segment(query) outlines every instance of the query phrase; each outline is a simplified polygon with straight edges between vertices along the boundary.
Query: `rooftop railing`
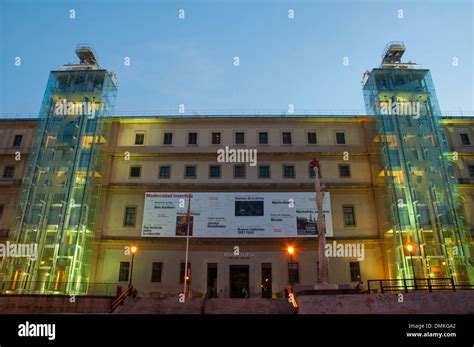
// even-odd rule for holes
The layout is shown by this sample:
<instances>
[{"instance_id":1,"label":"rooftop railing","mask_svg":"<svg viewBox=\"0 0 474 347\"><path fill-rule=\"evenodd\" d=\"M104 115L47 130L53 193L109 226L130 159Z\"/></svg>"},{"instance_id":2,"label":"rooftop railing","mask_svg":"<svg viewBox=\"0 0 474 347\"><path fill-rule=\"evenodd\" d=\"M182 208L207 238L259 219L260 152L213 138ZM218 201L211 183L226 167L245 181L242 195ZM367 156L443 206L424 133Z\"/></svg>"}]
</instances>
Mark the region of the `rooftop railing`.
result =
<instances>
[{"instance_id":1,"label":"rooftop railing","mask_svg":"<svg viewBox=\"0 0 474 347\"><path fill-rule=\"evenodd\" d=\"M242 118L249 117L272 118L284 118L289 117L298 118L333 117L350 118L367 117L366 111L355 109L351 110L345 109L335 109L331 110L321 109L297 109L293 113L280 109L239 109L191 110L181 113L176 110L160 110L138 111L118 111L107 117L118 118L127 118L131 117L140 118L195 118L199 117L208 118ZM17 120L39 119L38 113L0 113L0 120ZM474 117L474 111L446 111L442 113L442 118L468 119Z\"/></svg>"}]
</instances>

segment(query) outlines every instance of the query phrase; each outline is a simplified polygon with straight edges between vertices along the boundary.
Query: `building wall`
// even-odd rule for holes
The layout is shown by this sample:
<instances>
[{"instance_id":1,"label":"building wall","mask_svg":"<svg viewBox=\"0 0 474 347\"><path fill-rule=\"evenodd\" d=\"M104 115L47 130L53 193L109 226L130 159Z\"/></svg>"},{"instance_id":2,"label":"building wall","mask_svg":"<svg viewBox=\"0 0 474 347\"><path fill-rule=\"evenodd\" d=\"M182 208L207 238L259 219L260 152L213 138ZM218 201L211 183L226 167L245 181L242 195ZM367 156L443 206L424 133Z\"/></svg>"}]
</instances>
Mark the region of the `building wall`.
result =
<instances>
[{"instance_id":1,"label":"building wall","mask_svg":"<svg viewBox=\"0 0 474 347\"><path fill-rule=\"evenodd\" d=\"M183 287L179 280L179 268L185 257L185 239L169 238L141 238L141 230L145 191L180 191L184 192L227 191L262 191L269 192L314 191L314 179L309 176L308 162L315 157L321 162L322 179L331 195L334 236L327 241L363 243L365 248L365 260L360 262L361 280L388 278L383 247L384 223L379 199L380 191L378 174L369 135L370 121L364 117L350 118L276 118L150 119L121 118L114 120L108 148L98 216L96 226L95 264L91 278L93 282L118 283L119 261L130 261L130 256L125 254L125 247L137 243L139 251L135 258L133 281L140 292L166 296L175 296ZM250 295L260 296L261 263L272 263L274 296L281 295L288 282L288 257L285 249L290 243L296 247L295 261L299 264L299 282L303 285L315 284L316 278L317 246L315 240L303 239L190 239L191 289L198 295L206 291L207 263L218 263L218 292L225 297L229 294L229 264L249 265ZM0 237L5 237L14 224L21 180L36 121L24 120L12 122L0 120L0 206L5 206L0 219ZM467 217L474 231L474 178L469 173L469 165L474 165L474 119L470 118L462 121L443 120L451 149L459 154L458 166L459 188L465 201ZM258 149L258 165L271 165L271 178L258 178L257 167L246 166L246 176L242 179L233 177L233 163L217 163L217 150L224 147ZM355 258L330 258L330 283L351 284L349 263ZM355 208L356 226L344 226L342 205L350 205ZM136 226L124 227L125 206L137 206ZM151 283L151 262L163 262L162 283ZM12 146L15 134L24 134L20 150L22 157L20 161L14 161L14 154L17 149ZM197 178L184 178L184 165L197 165ZM283 178L282 164L295 165L295 178ZM209 178L209 165L221 164L221 178ZM269 132L269 145L257 145L258 131ZM245 259L230 259L234 246L240 246L240 252L251 254ZM171 177L165 179L158 176L160 165L171 165ZM16 165L14 179L2 177L6 165ZM187 145L187 134L191 131L198 132L198 145ZM350 164L350 178L339 177L339 165ZM306 135L310 130L317 133L317 145L307 145ZM235 132L245 132L245 145L234 145ZM222 132L221 145L211 145L211 132ZM335 134L338 130L345 132L346 144L336 145ZM285 130L292 132L292 145L282 144L282 134ZM140 178L130 178L130 166L142 166ZM173 132L173 146L163 145L164 132ZM145 133L145 145L134 145L136 132ZM469 133L472 145L462 145L460 133ZM348 160L344 160L344 154L348 154Z\"/></svg>"},{"instance_id":2,"label":"building wall","mask_svg":"<svg viewBox=\"0 0 474 347\"><path fill-rule=\"evenodd\" d=\"M0 121L0 241L4 242L10 229L15 225L16 207L20 192L21 180L23 176L28 156L28 149L30 148L36 124L36 121L15 121ZM13 167L13 177L6 177L6 167ZM16 136L21 136L21 141L18 146L14 142Z\"/></svg>"}]
</instances>

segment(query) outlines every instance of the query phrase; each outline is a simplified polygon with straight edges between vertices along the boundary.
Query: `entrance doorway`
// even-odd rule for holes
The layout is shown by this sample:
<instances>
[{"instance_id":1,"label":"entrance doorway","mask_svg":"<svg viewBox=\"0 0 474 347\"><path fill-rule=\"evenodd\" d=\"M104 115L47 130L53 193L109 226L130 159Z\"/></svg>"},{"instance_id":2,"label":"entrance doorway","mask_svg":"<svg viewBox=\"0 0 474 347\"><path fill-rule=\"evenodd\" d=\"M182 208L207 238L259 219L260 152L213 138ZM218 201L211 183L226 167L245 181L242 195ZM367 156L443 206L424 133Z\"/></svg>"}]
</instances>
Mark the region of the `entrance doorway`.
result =
<instances>
[{"instance_id":1,"label":"entrance doorway","mask_svg":"<svg viewBox=\"0 0 474 347\"><path fill-rule=\"evenodd\" d=\"M261 280L262 298L272 298L272 264L270 263L262 263L261 266L261 272L262 278Z\"/></svg>"},{"instance_id":2,"label":"entrance doorway","mask_svg":"<svg viewBox=\"0 0 474 347\"><path fill-rule=\"evenodd\" d=\"M207 266L207 290L209 290L209 297L212 298L217 298L217 263L208 263Z\"/></svg>"},{"instance_id":3,"label":"entrance doorway","mask_svg":"<svg viewBox=\"0 0 474 347\"><path fill-rule=\"evenodd\" d=\"M230 298L249 298L249 265L230 265L229 277L230 283L230 287L229 285L230 290L229 295L230 293Z\"/></svg>"}]
</instances>

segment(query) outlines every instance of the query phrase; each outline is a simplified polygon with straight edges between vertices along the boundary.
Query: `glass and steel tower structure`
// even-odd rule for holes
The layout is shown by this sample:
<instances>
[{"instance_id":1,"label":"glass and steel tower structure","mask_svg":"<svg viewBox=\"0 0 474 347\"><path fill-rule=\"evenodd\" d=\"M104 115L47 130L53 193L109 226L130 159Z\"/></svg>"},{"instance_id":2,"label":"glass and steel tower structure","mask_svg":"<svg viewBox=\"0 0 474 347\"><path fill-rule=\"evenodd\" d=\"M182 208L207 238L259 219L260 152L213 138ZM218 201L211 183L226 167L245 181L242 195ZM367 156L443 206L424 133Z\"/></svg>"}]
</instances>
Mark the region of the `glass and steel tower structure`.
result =
<instances>
[{"instance_id":1,"label":"glass and steel tower structure","mask_svg":"<svg viewBox=\"0 0 474 347\"><path fill-rule=\"evenodd\" d=\"M81 63L64 65L61 69L50 73L35 132L23 180L16 225L10 236L10 242L21 244L38 244L38 259L22 258L8 258L4 265L3 271L7 293L80 295L87 293L91 266L92 244L104 163L104 146L107 142L110 128L109 116L113 108L117 87L117 82L114 74L99 68L95 54L91 46L79 45L76 51Z\"/></svg>"},{"instance_id":2,"label":"glass and steel tower structure","mask_svg":"<svg viewBox=\"0 0 474 347\"><path fill-rule=\"evenodd\" d=\"M445 135L439 123L441 114L430 72L416 64L400 62L406 47L400 42L393 42L388 44L383 54L381 66L364 74L363 91L367 114L374 117L374 141L379 149L381 168L378 177L383 177L386 187L390 226L384 233L387 255L388 271L391 278L433 278L452 277L456 283L472 283L474 279L472 251L472 242L464 211L463 201L458 191L453 157L449 150ZM407 244L414 245L413 264L406 248Z\"/></svg>"}]
</instances>

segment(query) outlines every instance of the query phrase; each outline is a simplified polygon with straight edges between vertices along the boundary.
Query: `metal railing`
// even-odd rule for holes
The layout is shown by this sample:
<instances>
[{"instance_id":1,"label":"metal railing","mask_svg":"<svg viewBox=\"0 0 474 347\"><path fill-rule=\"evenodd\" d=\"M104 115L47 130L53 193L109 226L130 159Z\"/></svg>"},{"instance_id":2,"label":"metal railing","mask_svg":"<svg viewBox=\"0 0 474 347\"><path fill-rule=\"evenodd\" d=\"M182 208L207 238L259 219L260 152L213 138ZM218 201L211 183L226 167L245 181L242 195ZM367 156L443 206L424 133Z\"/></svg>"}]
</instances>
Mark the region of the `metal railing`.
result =
<instances>
[{"instance_id":1,"label":"metal railing","mask_svg":"<svg viewBox=\"0 0 474 347\"><path fill-rule=\"evenodd\" d=\"M116 308L124 303L125 299L129 296L131 296L134 290L134 288L131 284L127 289L118 295L116 299L115 298L111 304L111 312L114 312Z\"/></svg>"},{"instance_id":2,"label":"metal railing","mask_svg":"<svg viewBox=\"0 0 474 347\"><path fill-rule=\"evenodd\" d=\"M155 117L160 118L168 118L172 119L200 117L207 118L228 118L251 117L256 116L264 118L305 117L332 117L330 116L349 118L365 117L368 116L365 110L355 109L296 109L291 113L284 109L217 109L195 110L189 110L181 113L176 109L157 109L155 110L131 111L118 111L109 116L112 118L140 117L147 118ZM0 113L0 120L30 119L35 120L39 118L38 113L30 112L17 112L13 113ZM442 112L442 118L467 119L474 117L474 111L446 111Z\"/></svg>"},{"instance_id":3,"label":"metal railing","mask_svg":"<svg viewBox=\"0 0 474 347\"><path fill-rule=\"evenodd\" d=\"M23 284L19 282L9 281L4 282L0 282L0 295L7 295L11 294L16 295L67 295L72 294L76 295L99 296L104 296L113 297L117 296L117 288L127 284L121 283L106 283L84 282L62 282L40 281L27 282L28 286L26 288L22 286Z\"/></svg>"},{"instance_id":4,"label":"metal railing","mask_svg":"<svg viewBox=\"0 0 474 347\"><path fill-rule=\"evenodd\" d=\"M394 279L388 279L368 280L368 293L396 293L403 292L407 293L411 291L427 291L429 292L446 290L450 291L463 290L470 290L474 289L474 284L465 283L458 283L457 285L452 277L450 278L438 278Z\"/></svg>"},{"instance_id":5,"label":"metal railing","mask_svg":"<svg viewBox=\"0 0 474 347\"><path fill-rule=\"evenodd\" d=\"M292 290L291 286L288 286L286 289L288 296L289 302L291 305L294 313L298 313L297 312L299 306L297 302L296 298Z\"/></svg>"}]
</instances>

